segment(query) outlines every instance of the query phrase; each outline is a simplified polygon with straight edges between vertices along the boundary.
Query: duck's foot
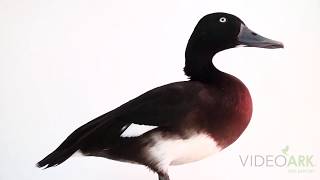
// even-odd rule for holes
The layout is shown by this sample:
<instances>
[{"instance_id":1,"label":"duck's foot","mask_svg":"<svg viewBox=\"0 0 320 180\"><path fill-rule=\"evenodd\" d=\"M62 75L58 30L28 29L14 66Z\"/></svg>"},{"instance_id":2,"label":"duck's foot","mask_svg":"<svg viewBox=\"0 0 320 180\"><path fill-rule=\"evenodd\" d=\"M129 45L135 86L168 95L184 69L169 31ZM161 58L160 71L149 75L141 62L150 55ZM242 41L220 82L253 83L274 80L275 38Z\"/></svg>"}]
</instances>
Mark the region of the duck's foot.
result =
<instances>
[{"instance_id":1,"label":"duck's foot","mask_svg":"<svg viewBox=\"0 0 320 180\"><path fill-rule=\"evenodd\" d=\"M169 175L166 173L158 173L159 180L170 180Z\"/></svg>"}]
</instances>

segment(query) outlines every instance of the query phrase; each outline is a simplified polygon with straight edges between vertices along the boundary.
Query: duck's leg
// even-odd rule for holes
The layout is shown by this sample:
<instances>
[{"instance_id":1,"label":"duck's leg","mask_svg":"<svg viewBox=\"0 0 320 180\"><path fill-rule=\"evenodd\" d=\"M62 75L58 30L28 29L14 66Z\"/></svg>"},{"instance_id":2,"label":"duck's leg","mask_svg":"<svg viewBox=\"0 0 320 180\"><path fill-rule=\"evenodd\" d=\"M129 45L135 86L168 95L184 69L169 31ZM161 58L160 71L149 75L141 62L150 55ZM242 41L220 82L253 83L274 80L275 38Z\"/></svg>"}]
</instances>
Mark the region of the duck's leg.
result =
<instances>
[{"instance_id":1,"label":"duck's leg","mask_svg":"<svg viewBox=\"0 0 320 180\"><path fill-rule=\"evenodd\" d=\"M166 173L158 173L159 180L170 180L169 175Z\"/></svg>"}]
</instances>

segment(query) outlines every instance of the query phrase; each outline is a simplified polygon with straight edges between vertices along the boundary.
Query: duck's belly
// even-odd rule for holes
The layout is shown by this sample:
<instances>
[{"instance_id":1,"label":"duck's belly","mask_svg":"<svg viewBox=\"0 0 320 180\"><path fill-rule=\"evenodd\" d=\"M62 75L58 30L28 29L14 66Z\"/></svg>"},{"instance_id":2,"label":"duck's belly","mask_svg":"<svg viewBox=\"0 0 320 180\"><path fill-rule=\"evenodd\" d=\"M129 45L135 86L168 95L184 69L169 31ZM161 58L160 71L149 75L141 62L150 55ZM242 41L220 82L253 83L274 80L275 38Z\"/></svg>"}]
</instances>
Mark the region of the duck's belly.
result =
<instances>
[{"instance_id":1,"label":"duck's belly","mask_svg":"<svg viewBox=\"0 0 320 180\"><path fill-rule=\"evenodd\" d=\"M155 143L150 147L146 147L151 160L158 162L160 166L176 165L183 164L191 162L200 160L204 158L221 150L221 149L214 140L214 139L205 134L195 134L186 139L175 137L170 138L165 136L161 136L161 134L155 134L152 138Z\"/></svg>"}]
</instances>

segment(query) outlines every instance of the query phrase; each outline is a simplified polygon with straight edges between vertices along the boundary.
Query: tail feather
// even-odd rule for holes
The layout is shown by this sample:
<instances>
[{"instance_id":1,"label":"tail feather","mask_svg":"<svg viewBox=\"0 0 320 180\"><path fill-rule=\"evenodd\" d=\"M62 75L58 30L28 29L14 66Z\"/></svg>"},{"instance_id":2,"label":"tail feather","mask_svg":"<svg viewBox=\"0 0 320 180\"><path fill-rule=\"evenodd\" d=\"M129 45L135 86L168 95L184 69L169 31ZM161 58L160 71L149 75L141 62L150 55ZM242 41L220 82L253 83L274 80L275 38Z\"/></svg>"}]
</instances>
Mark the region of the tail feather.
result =
<instances>
[{"instance_id":1,"label":"tail feather","mask_svg":"<svg viewBox=\"0 0 320 180\"><path fill-rule=\"evenodd\" d=\"M45 169L54 166L56 166L62 163L75 153L78 150L82 147L82 144L87 137L98 128L102 126L104 126L108 124L112 118L106 114L105 114L93 120L82 126L76 130L70 135L63 142L59 147L36 164L38 168L44 167Z\"/></svg>"},{"instance_id":2,"label":"tail feather","mask_svg":"<svg viewBox=\"0 0 320 180\"><path fill-rule=\"evenodd\" d=\"M37 163L37 165L39 168L44 167L45 169L54 166L56 166L62 163L70 157L78 148L67 148L69 149L62 150L58 150L58 149L54 151L47 156L43 159ZM74 147L76 147L75 145Z\"/></svg>"}]
</instances>

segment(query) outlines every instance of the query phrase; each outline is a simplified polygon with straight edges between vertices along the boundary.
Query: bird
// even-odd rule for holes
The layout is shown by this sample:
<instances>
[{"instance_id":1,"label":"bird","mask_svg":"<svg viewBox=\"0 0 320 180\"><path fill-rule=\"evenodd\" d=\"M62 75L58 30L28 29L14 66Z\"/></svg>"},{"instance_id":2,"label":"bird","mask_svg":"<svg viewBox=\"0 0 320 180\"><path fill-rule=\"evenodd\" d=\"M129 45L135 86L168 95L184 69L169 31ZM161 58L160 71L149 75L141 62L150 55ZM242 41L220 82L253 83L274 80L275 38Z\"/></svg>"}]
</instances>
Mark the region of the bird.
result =
<instances>
[{"instance_id":1,"label":"bird","mask_svg":"<svg viewBox=\"0 0 320 180\"><path fill-rule=\"evenodd\" d=\"M149 168L157 174L159 180L170 180L169 173L169 166L184 164L203 159L224 149L236 141L249 124L252 114L252 99L249 91L243 82L234 76L220 70L211 62L215 54L228 49L238 47L254 47L271 49L284 48L283 43L266 38L249 29L241 19L234 15L222 12L216 12L203 16L197 23L188 41L185 52L185 63L184 72L189 80L172 83L154 88L81 126L73 132L51 153L37 163L37 167L47 168L61 164L76 152L80 152L83 156L95 156L125 162L143 165ZM132 125L146 125L154 127L138 136L123 136L126 130Z\"/></svg>"}]
</instances>

